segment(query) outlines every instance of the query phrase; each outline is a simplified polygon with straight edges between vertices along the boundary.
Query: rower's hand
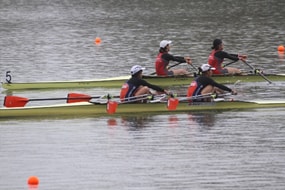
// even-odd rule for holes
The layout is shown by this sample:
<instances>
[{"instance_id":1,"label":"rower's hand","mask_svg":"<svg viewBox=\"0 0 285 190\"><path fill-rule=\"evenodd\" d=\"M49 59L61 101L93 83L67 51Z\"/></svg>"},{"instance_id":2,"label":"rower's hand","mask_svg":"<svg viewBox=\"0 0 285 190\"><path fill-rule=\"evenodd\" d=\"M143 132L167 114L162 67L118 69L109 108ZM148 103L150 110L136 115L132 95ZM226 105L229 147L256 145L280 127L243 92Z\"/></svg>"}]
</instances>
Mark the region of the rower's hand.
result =
<instances>
[{"instance_id":1,"label":"rower's hand","mask_svg":"<svg viewBox=\"0 0 285 190\"><path fill-rule=\"evenodd\" d=\"M232 90L231 94L233 95L237 95L237 92L234 90Z\"/></svg>"},{"instance_id":2,"label":"rower's hand","mask_svg":"<svg viewBox=\"0 0 285 190\"><path fill-rule=\"evenodd\" d=\"M174 97L175 96L173 92L165 90L164 89L165 94L169 96L170 97Z\"/></svg>"},{"instance_id":3,"label":"rower's hand","mask_svg":"<svg viewBox=\"0 0 285 190\"><path fill-rule=\"evenodd\" d=\"M238 56L240 60L245 61L246 61L247 57L247 55L240 55Z\"/></svg>"},{"instance_id":4,"label":"rower's hand","mask_svg":"<svg viewBox=\"0 0 285 190\"><path fill-rule=\"evenodd\" d=\"M184 58L187 64L192 64L191 58L188 56L184 57Z\"/></svg>"},{"instance_id":5,"label":"rower's hand","mask_svg":"<svg viewBox=\"0 0 285 190\"><path fill-rule=\"evenodd\" d=\"M169 90L164 90L164 93L167 95L169 95L173 92L167 91Z\"/></svg>"}]
</instances>

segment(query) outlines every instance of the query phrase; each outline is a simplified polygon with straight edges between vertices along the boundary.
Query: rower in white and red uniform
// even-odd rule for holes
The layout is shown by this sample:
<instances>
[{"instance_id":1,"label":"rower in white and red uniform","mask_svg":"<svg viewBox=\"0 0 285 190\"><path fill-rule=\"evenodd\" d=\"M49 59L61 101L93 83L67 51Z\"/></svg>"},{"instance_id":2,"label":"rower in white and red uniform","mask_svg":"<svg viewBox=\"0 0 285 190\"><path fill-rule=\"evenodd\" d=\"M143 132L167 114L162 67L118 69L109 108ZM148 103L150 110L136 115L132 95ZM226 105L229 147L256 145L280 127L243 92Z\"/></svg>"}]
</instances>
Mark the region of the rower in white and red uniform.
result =
<instances>
[{"instance_id":1,"label":"rower in white and red uniform","mask_svg":"<svg viewBox=\"0 0 285 190\"><path fill-rule=\"evenodd\" d=\"M171 41L166 40L162 40L160 43L160 47L159 52L156 58L155 64L156 74L160 76L165 76L182 75L186 75L190 73L185 69L173 69L169 70L168 68L170 61L175 61L179 63L185 63L192 64L191 60L189 56L181 57L183 56L174 56L170 54L169 55Z\"/></svg>"}]
</instances>

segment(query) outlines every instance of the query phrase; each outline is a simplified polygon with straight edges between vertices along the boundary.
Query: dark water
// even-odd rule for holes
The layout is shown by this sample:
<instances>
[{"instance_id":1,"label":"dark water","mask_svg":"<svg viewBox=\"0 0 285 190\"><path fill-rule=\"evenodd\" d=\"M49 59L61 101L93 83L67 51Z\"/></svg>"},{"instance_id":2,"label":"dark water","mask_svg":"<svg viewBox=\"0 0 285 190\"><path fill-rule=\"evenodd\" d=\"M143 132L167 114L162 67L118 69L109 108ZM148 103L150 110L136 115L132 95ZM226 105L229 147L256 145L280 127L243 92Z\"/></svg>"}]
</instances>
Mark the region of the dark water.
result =
<instances>
[{"instance_id":1,"label":"dark water","mask_svg":"<svg viewBox=\"0 0 285 190\"><path fill-rule=\"evenodd\" d=\"M39 190L50 189L200 189L285 189L284 108L239 111L192 113L157 115L152 116L147 114L134 117L114 117L110 116L89 118L14 120L0 121L0 189L27 189L26 181L29 176L35 175L40 178ZM1 82L6 80L6 72L10 71L12 75L12 82L104 78L129 74L130 67L137 63L147 68L146 73L153 72L154 60L158 50L158 44L163 39L173 40L172 53L176 55L190 55L195 66L205 63L209 54L213 39L222 38L225 43L225 50L229 52L249 54L248 62L255 67L260 68L269 73L284 73L284 60L277 52L278 45L284 44L285 25L284 2L275 0L247 1L185 1L162 0L150 1L89 1L61 0L63 1L23 0L17 1L4 0L0 1L0 68ZM281 99L285 96L284 82L277 82L270 85L266 82L246 84L244 83L228 84L237 89L239 94L235 99L249 100L256 99ZM32 98L65 96L71 89L64 89L55 91L26 91L12 92L16 95ZM120 89L75 89L76 91L93 95L110 93L117 95ZM239 62L233 65L248 71L248 66ZM97 36L102 39L101 45L95 45L94 40ZM0 97L2 102L6 92L1 92Z\"/></svg>"}]
</instances>

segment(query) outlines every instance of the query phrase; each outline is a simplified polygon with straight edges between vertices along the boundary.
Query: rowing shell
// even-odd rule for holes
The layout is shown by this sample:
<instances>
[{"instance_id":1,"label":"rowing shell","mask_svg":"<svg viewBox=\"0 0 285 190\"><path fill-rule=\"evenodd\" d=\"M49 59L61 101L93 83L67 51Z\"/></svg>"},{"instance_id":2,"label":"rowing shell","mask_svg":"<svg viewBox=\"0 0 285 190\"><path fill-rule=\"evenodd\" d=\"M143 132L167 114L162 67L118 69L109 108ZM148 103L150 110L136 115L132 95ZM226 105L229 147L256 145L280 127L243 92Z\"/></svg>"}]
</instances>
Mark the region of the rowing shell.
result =
<instances>
[{"instance_id":1,"label":"rowing shell","mask_svg":"<svg viewBox=\"0 0 285 190\"><path fill-rule=\"evenodd\" d=\"M107 115L106 109L107 105L106 103L101 104L86 102L76 102L78 103L62 104L53 105L45 106L32 106L26 107L6 108L4 107L0 108L0 119L19 118L27 118L50 117L80 117L78 116L87 117L93 117L98 116ZM180 102L176 109L171 111L172 112L179 112L210 111L217 111L246 109L267 108L276 108L278 107L285 108L285 99L283 100L254 101L230 101L212 102L196 103L190 106L188 102ZM167 107L167 103L155 102L157 103L125 104L119 104L116 111L115 115L145 114L156 113L163 113L170 112Z\"/></svg>"},{"instance_id":2,"label":"rowing shell","mask_svg":"<svg viewBox=\"0 0 285 190\"><path fill-rule=\"evenodd\" d=\"M117 77L102 79L84 80L62 81L46 81L38 82L16 83L2 83L2 88L9 90L17 90L40 89L59 89L82 88L92 88L96 87L109 88L120 88L125 81L131 77L129 76L120 76L122 77ZM167 77L159 76L153 76L149 75L149 76L146 75L142 77L150 83L163 87L176 86L180 86L189 85L194 78L194 76L165 76ZM258 75L252 74L246 75L237 75L233 76L225 75L213 76L213 78L216 82L225 84L226 83L235 83L236 81L247 82L262 82L265 80ZM265 75L269 80L274 81L285 81L285 74L269 74Z\"/></svg>"}]
</instances>

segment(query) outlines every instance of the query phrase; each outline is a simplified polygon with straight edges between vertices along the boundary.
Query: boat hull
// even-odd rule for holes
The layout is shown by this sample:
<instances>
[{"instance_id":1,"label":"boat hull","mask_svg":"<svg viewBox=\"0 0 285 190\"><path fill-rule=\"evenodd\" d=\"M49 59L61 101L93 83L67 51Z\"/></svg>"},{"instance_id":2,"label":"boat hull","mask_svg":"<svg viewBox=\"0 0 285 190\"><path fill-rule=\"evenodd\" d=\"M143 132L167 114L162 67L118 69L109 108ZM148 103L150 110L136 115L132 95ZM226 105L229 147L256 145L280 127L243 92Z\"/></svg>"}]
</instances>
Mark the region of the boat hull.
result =
<instances>
[{"instance_id":1,"label":"boat hull","mask_svg":"<svg viewBox=\"0 0 285 190\"><path fill-rule=\"evenodd\" d=\"M49 81L39 82L17 83L2 83L2 88L9 90L19 90L50 89L60 89L83 88L93 88L97 87L108 88L120 88L125 81L131 77L129 76L120 76L122 77L117 77L105 79L84 80L68 81ZM189 85L194 78L193 76L186 76L165 77L151 76L144 76L143 78L147 80L150 83L163 87L176 86L180 86ZM227 84L228 83L235 83L236 81L247 82L261 82L265 81L261 76L257 75L253 75L227 76L222 75L220 76L213 76L213 79L219 83ZM273 75L265 75L270 81L285 81L285 74L279 74Z\"/></svg>"},{"instance_id":2,"label":"boat hull","mask_svg":"<svg viewBox=\"0 0 285 190\"><path fill-rule=\"evenodd\" d=\"M215 111L236 110L245 109L268 108L279 108L277 107L285 108L285 100L278 101L249 102L239 101L226 101L216 102L198 103L191 105L187 102L180 102L176 109L171 111L167 109L167 103L158 103L124 104L119 104L114 115L120 115L141 114L159 113L174 112L184 112L207 111ZM0 119L21 118L27 118L50 117L77 117L81 116L88 117L93 117L97 116L108 115L106 110L107 104L95 104L87 102L77 102L79 103L62 104L47 106L41 106L9 108L0 108Z\"/></svg>"}]
</instances>

